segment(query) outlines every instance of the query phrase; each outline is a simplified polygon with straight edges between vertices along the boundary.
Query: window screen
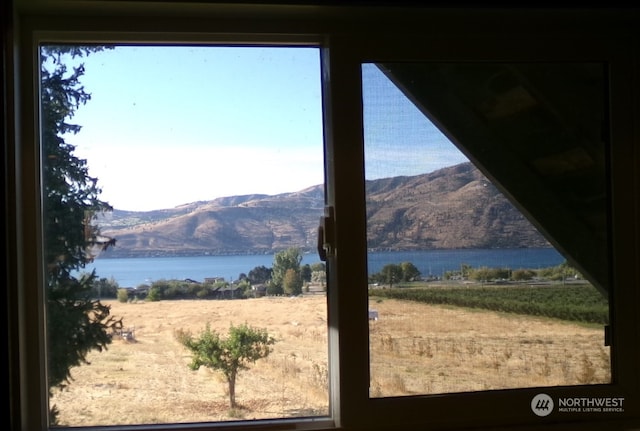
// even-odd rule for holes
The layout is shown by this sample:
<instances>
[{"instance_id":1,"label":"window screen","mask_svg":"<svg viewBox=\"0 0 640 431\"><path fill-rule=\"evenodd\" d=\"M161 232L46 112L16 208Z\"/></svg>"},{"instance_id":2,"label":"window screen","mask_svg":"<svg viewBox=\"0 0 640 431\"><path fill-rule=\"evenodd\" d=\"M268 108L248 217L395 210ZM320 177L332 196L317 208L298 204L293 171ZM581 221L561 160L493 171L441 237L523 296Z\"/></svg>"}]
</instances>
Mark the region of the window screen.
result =
<instances>
[{"instance_id":1,"label":"window screen","mask_svg":"<svg viewBox=\"0 0 640 431\"><path fill-rule=\"evenodd\" d=\"M602 64L489 64L371 63L362 65L364 120L369 302L370 396L375 398L518 388L609 383L611 379L610 353L603 336L609 320L607 258L605 103L604 70Z\"/></svg>"},{"instance_id":2,"label":"window screen","mask_svg":"<svg viewBox=\"0 0 640 431\"><path fill-rule=\"evenodd\" d=\"M43 45L40 49L41 63L43 185L49 397L52 423L63 426L86 426L227 421L279 418L321 417L329 415L326 285L325 268L315 253L317 221L324 207L323 144L319 49L315 48Z\"/></svg>"}]
</instances>

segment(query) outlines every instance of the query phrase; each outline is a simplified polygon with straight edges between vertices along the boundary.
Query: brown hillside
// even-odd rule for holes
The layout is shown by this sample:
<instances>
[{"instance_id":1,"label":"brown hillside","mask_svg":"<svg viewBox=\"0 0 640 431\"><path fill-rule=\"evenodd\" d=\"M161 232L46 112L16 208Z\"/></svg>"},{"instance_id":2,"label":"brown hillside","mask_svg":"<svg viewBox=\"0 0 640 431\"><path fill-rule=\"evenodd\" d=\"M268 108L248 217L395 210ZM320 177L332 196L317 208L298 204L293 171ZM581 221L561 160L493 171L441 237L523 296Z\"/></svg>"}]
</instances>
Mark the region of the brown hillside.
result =
<instances>
[{"instance_id":1,"label":"brown hillside","mask_svg":"<svg viewBox=\"0 0 640 431\"><path fill-rule=\"evenodd\" d=\"M465 163L423 175L367 181L367 196L369 248L373 250L407 250L445 248L548 247L547 242L537 231L471 163ZM323 211L323 187L319 185L301 191L271 196L261 195L236 196L187 204L171 209L146 212L126 212L117 210L101 221L103 233L117 239L117 246L106 253L110 256L133 256L271 253L293 246L312 251L316 242L317 223Z\"/></svg>"},{"instance_id":2,"label":"brown hillside","mask_svg":"<svg viewBox=\"0 0 640 431\"><path fill-rule=\"evenodd\" d=\"M402 177L368 182L367 191L369 248L376 250L445 249L458 248L508 248L549 246L546 240L522 214L469 162L428 174L412 177Z\"/></svg>"}]
</instances>

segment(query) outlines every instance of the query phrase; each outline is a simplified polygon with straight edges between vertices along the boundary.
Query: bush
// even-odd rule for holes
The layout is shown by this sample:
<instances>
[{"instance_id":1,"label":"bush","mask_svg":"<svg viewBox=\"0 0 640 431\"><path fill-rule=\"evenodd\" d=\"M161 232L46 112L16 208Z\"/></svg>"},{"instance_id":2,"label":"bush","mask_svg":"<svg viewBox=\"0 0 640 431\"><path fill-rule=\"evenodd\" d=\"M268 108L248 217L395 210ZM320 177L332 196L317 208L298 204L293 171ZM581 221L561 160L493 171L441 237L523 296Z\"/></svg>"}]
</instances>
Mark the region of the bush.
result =
<instances>
[{"instance_id":1,"label":"bush","mask_svg":"<svg viewBox=\"0 0 640 431\"><path fill-rule=\"evenodd\" d=\"M269 283L267 286L266 291L267 295L275 296L279 295L282 295L284 292L282 287L277 285L273 283Z\"/></svg>"},{"instance_id":2,"label":"bush","mask_svg":"<svg viewBox=\"0 0 640 431\"><path fill-rule=\"evenodd\" d=\"M161 290L157 287L152 287L149 291L147 297L148 301L160 301L162 298L162 294Z\"/></svg>"},{"instance_id":3,"label":"bush","mask_svg":"<svg viewBox=\"0 0 640 431\"><path fill-rule=\"evenodd\" d=\"M128 290L126 289L120 288L122 289L118 289L117 294L117 300L122 303L124 303L128 302L129 297L128 294Z\"/></svg>"},{"instance_id":4,"label":"bush","mask_svg":"<svg viewBox=\"0 0 640 431\"><path fill-rule=\"evenodd\" d=\"M511 278L515 281L522 281L531 280L536 275L535 271L528 269L517 269L512 272L512 274Z\"/></svg>"}]
</instances>

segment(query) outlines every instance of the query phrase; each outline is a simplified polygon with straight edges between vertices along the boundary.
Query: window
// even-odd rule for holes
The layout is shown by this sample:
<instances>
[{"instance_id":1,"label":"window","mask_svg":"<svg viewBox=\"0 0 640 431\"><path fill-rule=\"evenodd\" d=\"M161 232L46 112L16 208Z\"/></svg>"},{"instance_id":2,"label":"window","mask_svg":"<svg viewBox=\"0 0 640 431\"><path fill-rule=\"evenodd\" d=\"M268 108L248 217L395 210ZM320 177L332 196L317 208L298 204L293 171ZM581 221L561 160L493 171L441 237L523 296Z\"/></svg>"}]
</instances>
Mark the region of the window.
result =
<instances>
[{"instance_id":1,"label":"window","mask_svg":"<svg viewBox=\"0 0 640 431\"><path fill-rule=\"evenodd\" d=\"M52 422L61 427L202 422L302 417L324 418L328 415L328 385L326 287L324 266L315 252L316 223L324 207L319 49L314 47L143 46L91 46L42 44L42 130L46 273L47 351ZM208 327L225 340L242 324L271 338L263 352L258 341L244 345L259 357L208 352L219 363L204 363L198 373L189 368L197 355L185 347L182 335L198 340ZM79 311L88 309L101 318L86 319ZM78 336L77 348L70 348L63 340ZM77 327L96 328L83 339ZM74 115L61 120L65 108L74 109ZM74 231L91 231L87 238L74 236ZM78 97L65 105L64 92ZM93 247L88 256L84 245Z\"/></svg>"},{"instance_id":2,"label":"window","mask_svg":"<svg viewBox=\"0 0 640 431\"><path fill-rule=\"evenodd\" d=\"M628 429L639 426L637 365L640 361L637 336L640 326L636 311L638 275L638 183L636 141L638 94L634 74L637 12L585 11L577 17L566 11L439 10L412 8L270 5L239 5L107 2L40 3L24 0L16 1L15 25L5 31L17 45L7 45L5 87L9 89L6 118L8 167L7 244L11 419L18 429L49 430L46 360L44 228L47 221L43 198L38 109L38 48L47 44L142 46L226 46L317 47L321 54L324 169L324 233L318 246L326 252L328 353L328 407L326 416L302 411L289 415L204 422L199 418L174 424L149 419L135 428L152 430L181 429L395 429L533 428ZM516 383L507 388L465 386L405 393L371 390L376 351L370 357L370 327L385 320L381 312L377 322L369 322L369 290L366 186L370 149L365 129L370 125L363 97L363 65L376 65L448 138L530 219L559 250L592 279L609 289L610 376L594 384L565 380L558 384ZM601 92L603 125L588 121L583 140L591 143L597 130L604 174L602 199L589 202L604 212L579 226L571 218L576 212L543 205L540 197L551 198L541 187L527 194L518 182L524 172L507 163L492 164L489 151L482 151L484 135L471 126L483 106L464 111L455 92L430 87L434 80L423 80L427 75L459 84L486 91L456 66L478 66L478 74L488 65L556 64L571 77L574 65L593 65L599 76L582 90ZM586 160L571 151L561 163L541 159L529 166L546 173ZM562 182L555 189L561 198L574 199L595 185L582 188ZM581 91L571 103L578 118L584 111ZM509 131L522 135L523 123L514 123ZM523 92L515 92L512 101L527 102ZM533 144L515 143L514 148L525 151ZM425 64L439 67L430 71L413 67ZM559 91L546 94L550 97L565 94ZM605 226L599 232L586 226ZM127 429L123 424L105 429Z\"/></svg>"},{"instance_id":3,"label":"window","mask_svg":"<svg viewBox=\"0 0 640 431\"><path fill-rule=\"evenodd\" d=\"M559 236L546 213L526 207L534 190L554 209L553 219L572 216L577 230L584 225L597 234L592 248L607 248L607 235L605 154L609 143L601 141L606 123L604 104L604 71L601 64L394 64L363 64L363 84L369 283L371 397L382 397L534 387L603 384L611 381L611 360L604 333L609 321L609 282L601 277L601 269L609 265L605 258L593 265L593 255L585 259L575 239ZM568 253L566 258L500 193L499 185L545 228L552 241ZM448 133L495 181L490 180L419 111L429 111ZM507 164L521 173L515 181L499 170ZM580 108L566 100L579 94L582 101Z\"/></svg>"}]
</instances>

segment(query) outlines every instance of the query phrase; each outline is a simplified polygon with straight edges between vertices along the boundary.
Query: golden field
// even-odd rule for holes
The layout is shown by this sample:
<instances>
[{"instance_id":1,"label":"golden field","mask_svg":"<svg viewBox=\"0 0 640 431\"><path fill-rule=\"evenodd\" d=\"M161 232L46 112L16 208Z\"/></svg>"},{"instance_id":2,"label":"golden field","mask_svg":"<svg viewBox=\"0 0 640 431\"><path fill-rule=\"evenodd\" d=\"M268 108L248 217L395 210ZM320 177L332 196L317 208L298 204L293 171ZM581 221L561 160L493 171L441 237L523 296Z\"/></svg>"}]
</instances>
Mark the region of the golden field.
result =
<instances>
[{"instance_id":1,"label":"golden field","mask_svg":"<svg viewBox=\"0 0 640 431\"><path fill-rule=\"evenodd\" d=\"M78 426L116 424L191 422L314 416L328 414L326 298L321 294L293 298L271 297L242 300L193 300L121 303L116 301L101 301L111 306L112 315L123 319L124 327L134 330L134 340L114 339L108 350L89 354L90 364L72 369L73 381L63 391L55 390L51 401L59 410L59 425ZM371 362L371 396L414 395L507 388L607 382L609 378L609 353L602 343L602 329L547 319L389 300L369 304L379 312L379 320L370 322ZM195 372L189 368L190 354L174 337L175 329L191 330L196 336L208 323L224 337L230 325L245 324L266 329L276 340L272 353L239 373L236 388L236 399L241 408L230 410L226 382L219 372L203 368Z\"/></svg>"}]
</instances>

